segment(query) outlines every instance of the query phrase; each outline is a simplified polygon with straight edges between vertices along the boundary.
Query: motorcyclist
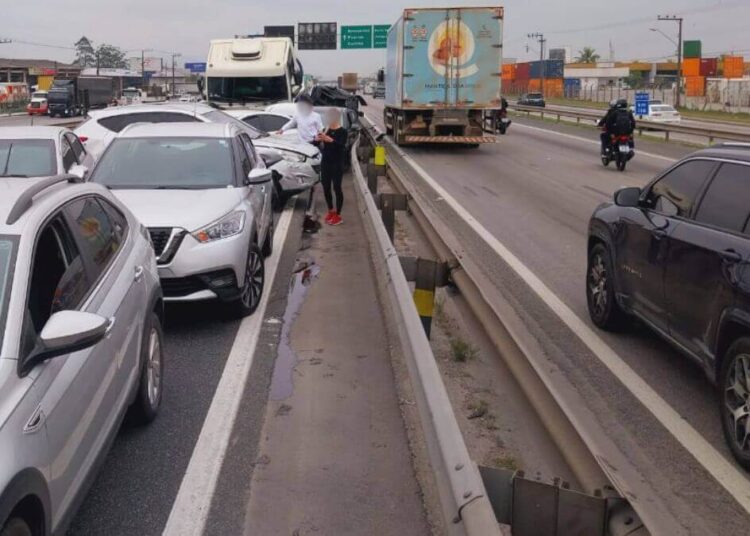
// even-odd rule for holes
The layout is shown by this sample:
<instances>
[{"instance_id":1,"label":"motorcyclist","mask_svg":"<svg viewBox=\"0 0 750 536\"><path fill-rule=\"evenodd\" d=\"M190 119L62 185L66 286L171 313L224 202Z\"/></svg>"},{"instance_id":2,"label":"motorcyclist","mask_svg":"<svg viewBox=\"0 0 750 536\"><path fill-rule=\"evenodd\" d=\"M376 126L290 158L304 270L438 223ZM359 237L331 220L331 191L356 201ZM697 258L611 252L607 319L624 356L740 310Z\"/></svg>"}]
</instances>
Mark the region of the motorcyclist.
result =
<instances>
[{"instance_id":1,"label":"motorcyclist","mask_svg":"<svg viewBox=\"0 0 750 536\"><path fill-rule=\"evenodd\" d=\"M634 147L633 133L636 126L636 121L634 115L628 108L627 99L611 100L609 109L603 118L599 121L598 126L603 128L601 135L601 150L602 156L606 156L610 148L610 135L627 135L629 138L629 144L631 151Z\"/></svg>"}]
</instances>

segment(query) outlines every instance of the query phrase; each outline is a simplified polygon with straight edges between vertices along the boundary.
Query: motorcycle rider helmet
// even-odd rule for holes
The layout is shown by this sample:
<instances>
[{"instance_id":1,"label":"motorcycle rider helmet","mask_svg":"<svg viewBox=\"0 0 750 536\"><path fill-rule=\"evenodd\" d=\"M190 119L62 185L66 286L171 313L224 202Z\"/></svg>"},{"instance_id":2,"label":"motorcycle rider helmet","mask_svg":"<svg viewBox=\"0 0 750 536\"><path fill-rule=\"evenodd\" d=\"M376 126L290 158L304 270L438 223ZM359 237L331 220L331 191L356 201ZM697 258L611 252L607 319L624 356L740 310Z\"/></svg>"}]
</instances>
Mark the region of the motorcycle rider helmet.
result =
<instances>
[{"instance_id":1,"label":"motorcycle rider helmet","mask_svg":"<svg viewBox=\"0 0 750 536\"><path fill-rule=\"evenodd\" d=\"M614 99L609 102L609 107L612 108L612 109L617 107L618 100Z\"/></svg>"},{"instance_id":2,"label":"motorcycle rider helmet","mask_svg":"<svg viewBox=\"0 0 750 536\"><path fill-rule=\"evenodd\" d=\"M617 99L615 107L619 109L627 109L628 105L628 103L626 99L622 98L618 100Z\"/></svg>"}]
</instances>

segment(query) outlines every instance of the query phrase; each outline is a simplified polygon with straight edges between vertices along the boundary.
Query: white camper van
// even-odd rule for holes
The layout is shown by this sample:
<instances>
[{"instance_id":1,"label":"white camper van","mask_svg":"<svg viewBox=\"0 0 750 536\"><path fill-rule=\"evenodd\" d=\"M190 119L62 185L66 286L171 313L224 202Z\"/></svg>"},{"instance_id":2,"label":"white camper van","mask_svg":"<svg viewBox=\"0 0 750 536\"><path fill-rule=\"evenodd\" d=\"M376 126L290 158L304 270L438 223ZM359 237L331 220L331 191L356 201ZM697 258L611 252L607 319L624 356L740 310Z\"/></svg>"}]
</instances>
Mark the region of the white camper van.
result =
<instances>
[{"instance_id":1,"label":"white camper van","mask_svg":"<svg viewBox=\"0 0 750 536\"><path fill-rule=\"evenodd\" d=\"M271 37L224 39L211 40L203 89L207 102L219 105L236 105L267 104L292 100L302 87L303 77L302 67L296 56L292 42L289 38Z\"/></svg>"}]
</instances>

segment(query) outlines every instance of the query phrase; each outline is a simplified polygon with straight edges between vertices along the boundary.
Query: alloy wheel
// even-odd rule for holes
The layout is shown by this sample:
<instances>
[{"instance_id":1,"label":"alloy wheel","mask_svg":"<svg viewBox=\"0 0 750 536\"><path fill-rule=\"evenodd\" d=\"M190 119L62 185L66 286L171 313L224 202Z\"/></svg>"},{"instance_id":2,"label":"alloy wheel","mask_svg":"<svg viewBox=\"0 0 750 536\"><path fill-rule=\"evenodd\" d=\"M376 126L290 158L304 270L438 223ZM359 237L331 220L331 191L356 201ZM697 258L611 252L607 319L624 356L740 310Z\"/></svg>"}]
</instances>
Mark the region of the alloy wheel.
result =
<instances>
[{"instance_id":1,"label":"alloy wheel","mask_svg":"<svg viewBox=\"0 0 750 536\"><path fill-rule=\"evenodd\" d=\"M724 401L727 410L726 417L728 421L728 427L731 432L732 439L735 443L738 450L744 453L750 453L750 354L738 354L727 375L724 391Z\"/></svg>"},{"instance_id":2,"label":"alloy wheel","mask_svg":"<svg viewBox=\"0 0 750 536\"><path fill-rule=\"evenodd\" d=\"M596 315L600 317L604 315L606 311L608 298L607 293L608 276L602 255L597 253L593 258L589 272L589 278L588 285L592 306Z\"/></svg>"},{"instance_id":3,"label":"alloy wheel","mask_svg":"<svg viewBox=\"0 0 750 536\"><path fill-rule=\"evenodd\" d=\"M263 288L263 266L261 258L257 251L251 250L249 253L243 288L241 298L244 306L251 310L255 309L260 299Z\"/></svg>"},{"instance_id":4,"label":"alloy wheel","mask_svg":"<svg viewBox=\"0 0 750 536\"><path fill-rule=\"evenodd\" d=\"M147 392L150 403L152 407L158 403L161 386L161 343L158 330L152 327L149 339L147 370Z\"/></svg>"}]
</instances>

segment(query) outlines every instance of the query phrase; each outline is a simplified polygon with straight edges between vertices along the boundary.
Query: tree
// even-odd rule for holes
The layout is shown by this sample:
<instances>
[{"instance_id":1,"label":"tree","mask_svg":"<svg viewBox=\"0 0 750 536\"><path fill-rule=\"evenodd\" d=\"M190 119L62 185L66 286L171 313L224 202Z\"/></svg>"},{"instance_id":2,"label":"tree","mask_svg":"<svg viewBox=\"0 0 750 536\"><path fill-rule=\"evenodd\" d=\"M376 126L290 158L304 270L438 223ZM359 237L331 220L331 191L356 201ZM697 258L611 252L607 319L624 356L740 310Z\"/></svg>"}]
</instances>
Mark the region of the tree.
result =
<instances>
[{"instance_id":1,"label":"tree","mask_svg":"<svg viewBox=\"0 0 750 536\"><path fill-rule=\"evenodd\" d=\"M95 66L96 62L96 57L92 42L85 36L82 36L75 44L74 46L76 50L75 63L82 68L91 67Z\"/></svg>"},{"instance_id":2,"label":"tree","mask_svg":"<svg viewBox=\"0 0 750 536\"><path fill-rule=\"evenodd\" d=\"M129 65L126 59L126 53L119 48L115 46L107 44L103 44L96 48L96 55L98 58L98 66L101 68L128 68Z\"/></svg>"},{"instance_id":3,"label":"tree","mask_svg":"<svg viewBox=\"0 0 750 536\"><path fill-rule=\"evenodd\" d=\"M596 63L600 59L600 55L596 53L595 49L589 46L585 46L582 50L579 50L578 55L575 59L576 63Z\"/></svg>"}]
</instances>

